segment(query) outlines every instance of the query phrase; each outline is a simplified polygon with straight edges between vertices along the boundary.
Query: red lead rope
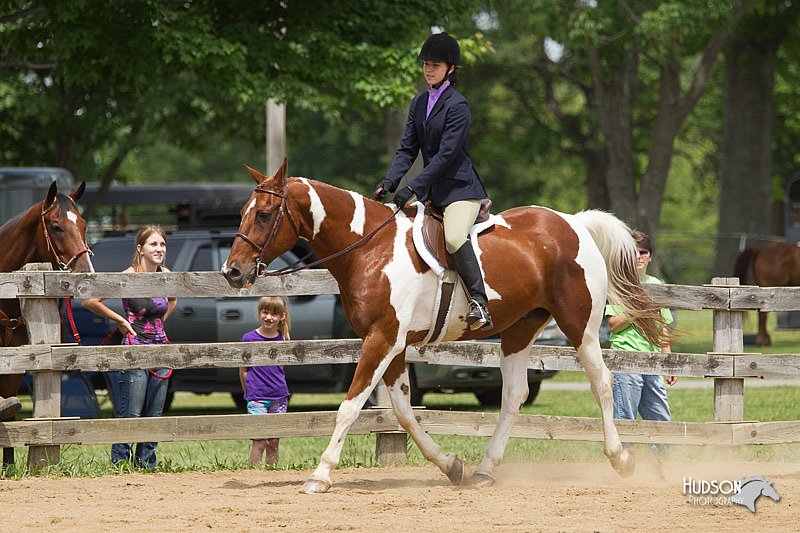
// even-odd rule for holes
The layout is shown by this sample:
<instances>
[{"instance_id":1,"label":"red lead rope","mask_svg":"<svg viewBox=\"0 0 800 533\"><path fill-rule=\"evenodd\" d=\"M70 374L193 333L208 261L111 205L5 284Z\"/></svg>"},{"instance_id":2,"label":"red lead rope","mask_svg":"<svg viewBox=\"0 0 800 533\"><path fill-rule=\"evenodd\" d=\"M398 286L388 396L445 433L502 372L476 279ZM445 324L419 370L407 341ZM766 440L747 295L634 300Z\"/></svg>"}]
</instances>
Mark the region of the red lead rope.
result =
<instances>
[{"instance_id":1,"label":"red lead rope","mask_svg":"<svg viewBox=\"0 0 800 533\"><path fill-rule=\"evenodd\" d=\"M78 345L82 345L80 336L75 322L71 298L65 298L65 304L68 320L71 330L73 336ZM118 330L112 330L103 340L99 345L106 345L116 334L121 332ZM173 372L171 368L166 376L160 376L155 371L148 369L148 372L155 377L162 379L166 379L170 378ZM130 345L134 345L133 336L128 332L126 335ZM166 343L169 343L168 338Z\"/></svg>"}]
</instances>

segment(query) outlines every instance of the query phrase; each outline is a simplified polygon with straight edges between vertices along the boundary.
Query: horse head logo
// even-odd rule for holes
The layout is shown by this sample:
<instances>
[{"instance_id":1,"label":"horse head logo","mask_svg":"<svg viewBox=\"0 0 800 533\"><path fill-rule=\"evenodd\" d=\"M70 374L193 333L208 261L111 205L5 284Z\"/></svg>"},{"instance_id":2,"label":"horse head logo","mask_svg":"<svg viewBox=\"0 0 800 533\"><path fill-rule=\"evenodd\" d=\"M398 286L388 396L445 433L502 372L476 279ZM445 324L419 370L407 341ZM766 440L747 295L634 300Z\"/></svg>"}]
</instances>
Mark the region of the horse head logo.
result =
<instances>
[{"instance_id":1,"label":"horse head logo","mask_svg":"<svg viewBox=\"0 0 800 533\"><path fill-rule=\"evenodd\" d=\"M772 483L761 476L753 476L743 478L737 481L741 487L739 494L732 496L730 500L733 504L743 505L748 508L752 513L756 513L756 500L763 495L772 499L776 502L780 500L780 496L772 485Z\"/></svg>"}]
</instances>

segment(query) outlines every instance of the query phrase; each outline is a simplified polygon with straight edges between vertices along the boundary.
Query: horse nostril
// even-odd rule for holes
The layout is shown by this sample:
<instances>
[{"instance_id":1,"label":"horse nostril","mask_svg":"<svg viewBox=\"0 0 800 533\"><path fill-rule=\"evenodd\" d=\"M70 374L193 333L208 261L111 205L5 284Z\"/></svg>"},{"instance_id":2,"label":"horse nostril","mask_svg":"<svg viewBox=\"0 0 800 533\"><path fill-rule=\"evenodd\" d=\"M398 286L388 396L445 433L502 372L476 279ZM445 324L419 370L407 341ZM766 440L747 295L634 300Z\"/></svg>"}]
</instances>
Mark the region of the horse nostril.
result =
<instances>
[{"instance_id":1,"label":"horse nostril","mask_svg":"<svg viewBox=\"0 0 800 533\"><path fill-rule=\"evenodd\" d=\"M242 279L243 275L241 270L235 266L231 266L226 270L225 275L228 279L234 281L238 281Z\"/></svg>"}]
</instances>

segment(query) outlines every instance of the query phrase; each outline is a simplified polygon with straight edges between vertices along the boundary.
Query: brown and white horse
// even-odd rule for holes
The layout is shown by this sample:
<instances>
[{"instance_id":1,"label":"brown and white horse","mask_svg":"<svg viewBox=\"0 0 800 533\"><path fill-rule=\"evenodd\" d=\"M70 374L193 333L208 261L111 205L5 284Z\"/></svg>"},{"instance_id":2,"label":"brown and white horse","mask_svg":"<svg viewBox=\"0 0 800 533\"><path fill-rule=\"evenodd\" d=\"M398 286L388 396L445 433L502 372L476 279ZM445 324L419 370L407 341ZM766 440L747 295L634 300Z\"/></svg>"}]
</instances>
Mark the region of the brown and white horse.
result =
<instances>
[{"instance_id":1,"label":"brown and white horse","mask_svg":"<svg viewBox=\"0 0 800 533\"><path fill-rule=\"evenodd\" d=\"M516 416L528 393L527 377L528 349L552 316L578 352L602 414L606 454L619 474L628 475L634 470L634 457L622 448L613 420L611 375L602 358L598 335L606 301L626 306L642 331L655 340L658 336L658 305L650 300L639 284L635 269L635 246L628 227L610 214L590 210L572 216L541 207L515 207L496 216L494 226L479 237L476 251L485 277L493 328L471 332L463 319L469 307L463 291L456 291L453 316L442 340L450 341L483 338L497 333L501 335L503 391L499 420L484 456L469 481L462 461L453 454L445 454L420 426L411 409L404 348L421 343L433 326L432 308L439 277L423 262L412 244L412 210L394 212L394 208L321 182L303 178L287 178L286 161L274 176L267 177L247 167L258 185L243 209L239 235L222 270L232 286L241 287L251 283L268 263L303 238L318 257L327 258L353 245L390 219L371 239L353 251L325 261L325 265L338 282L345 312L355 333L363 339L362 352L349 390L338 411L335 429L318 467L303 487L305 493L327 492L331 485L330 472L339 462L344 438L380 378L387 384L395 416L426 458L437 465L455 485L468 481L480 487L494 483L493 470L502 457Z\"/></svg>"},{"instance_id":2,"label":"brown and white horse","mask_svg":"<svg viewBox=\"0 0 800 533\"><path fill-rule=\"evenodd\" d=\"M85 190L85 182L81 184L68 195L58 193L56 182L52 183L45 198L5 223L0 229L0 245L2 249L0 256L0 272L9 272L17 270L27 263L38 262L52 262L62 270L81 272L94 272L85 238L86 223L79 211L76 203ZM19 346L28 343L27 331L21 318L19 299L1 299L0 304L0 346ZM14 396L17 392L22 375L0 375L0 397Z\"/></svg>"},{"instance_id":3,"label":"brown and white horse","mask_svg":"<svg viewBox=\"0 0 800 533\"><path fill-rule=\"evenodd\" d=\"M750 278L760 287L800 286L800 244L785 242L773 242L758 248L748 248L744 250L737 256L735 264L735 276L739 278L742 284L747 284ZM756 342L758 346L771 346L771 339L766 328L767 312L759 311L759 321Z\"/></svg>"}]
</instances>

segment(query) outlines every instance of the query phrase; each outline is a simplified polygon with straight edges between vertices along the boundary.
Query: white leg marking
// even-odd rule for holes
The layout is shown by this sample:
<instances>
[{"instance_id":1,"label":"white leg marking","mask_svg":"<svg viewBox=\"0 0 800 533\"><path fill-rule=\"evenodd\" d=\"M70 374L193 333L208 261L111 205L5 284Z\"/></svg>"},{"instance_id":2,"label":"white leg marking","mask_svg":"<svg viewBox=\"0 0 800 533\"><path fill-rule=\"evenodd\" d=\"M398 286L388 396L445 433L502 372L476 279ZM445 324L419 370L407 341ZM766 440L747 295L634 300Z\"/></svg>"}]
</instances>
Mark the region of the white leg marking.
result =
<instances>
[{"instance_id":1,"label":"white leg marking","mask_svg":"<svg viewBox=\"0 0 800 533\"><path fill-rule=\"evenodd\" d=\"M527 372L528 354L528 346L519 353L501 356L502 391L502 398L501 409L497 424L482 460L475 472L492 475L494 468L502 459L515 420L528 394Z\"/></svg>"}]
</instances>

